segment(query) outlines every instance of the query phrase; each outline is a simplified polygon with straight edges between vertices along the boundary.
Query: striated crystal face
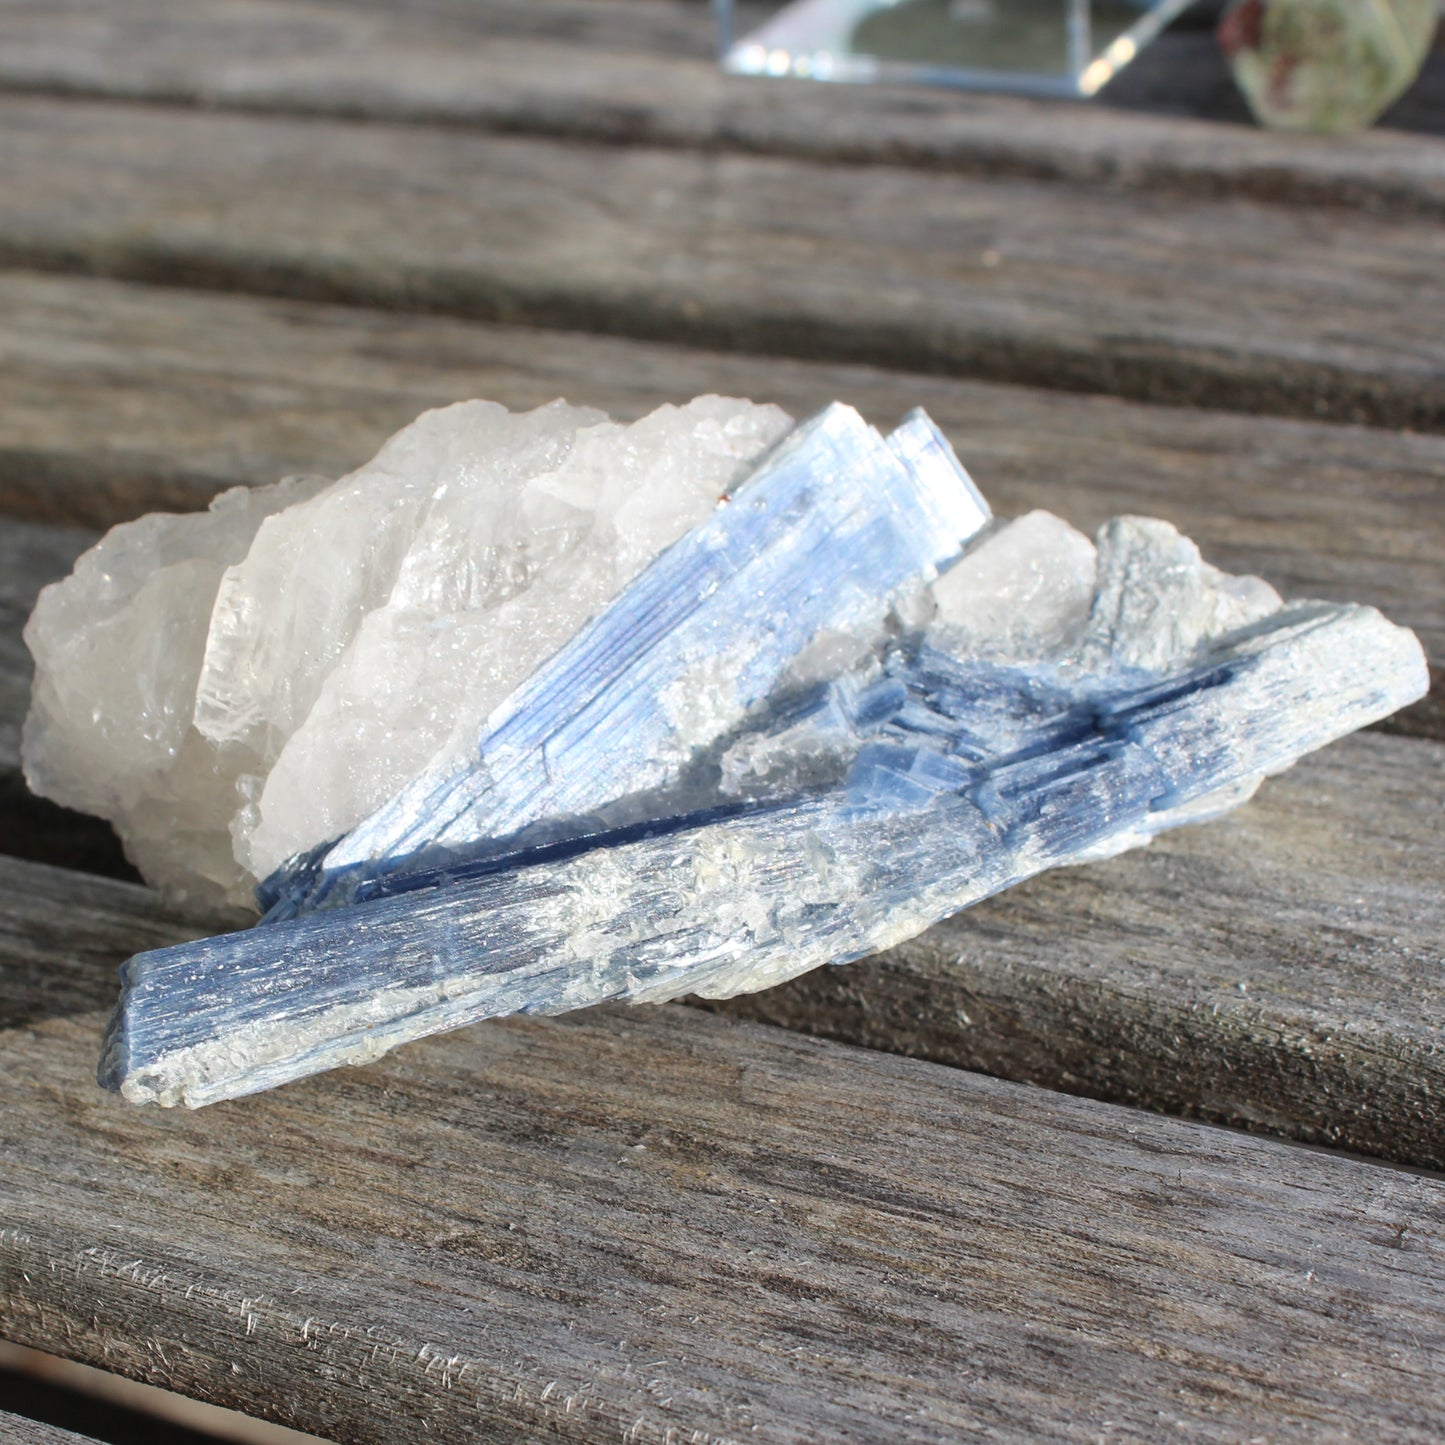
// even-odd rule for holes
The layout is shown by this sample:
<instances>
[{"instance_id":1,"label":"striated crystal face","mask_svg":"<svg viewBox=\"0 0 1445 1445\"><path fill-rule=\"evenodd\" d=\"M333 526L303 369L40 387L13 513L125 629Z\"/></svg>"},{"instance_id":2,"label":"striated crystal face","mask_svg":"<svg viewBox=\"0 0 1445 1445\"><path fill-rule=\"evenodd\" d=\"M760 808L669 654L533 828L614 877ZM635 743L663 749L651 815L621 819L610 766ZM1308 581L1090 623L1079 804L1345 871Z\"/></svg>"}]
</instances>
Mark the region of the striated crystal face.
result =
<instances>
[{"instance_id":1,"label":"striated crystal face","mask_svg":"<svg viewBox=\"0 0 1445 1445\"><path fill-rule=\"evenodd\" d=\"M250 906L253 886L289 856L350 829L422 769L472 746L482 718L664 548L712 512L719 499L792 424L779 408L707 396L680 407L666 405L629 427L561 401L520 415L484 401L429 412L391 439L368 465L330 485L314 478L222 495L204 515L147 517L115 529L78 562L72 577L44 591L25 633L38 673L22 746L27 779L37 793L110 819L146 879L170 892Z\"/></svg>"},{"instance_id":2,"label":"striated crystal face","mask_svg":"<svg viewBox=\"0 0 1445 1445\"><path fill-rule=\"evenodd\" d=\"M708 750L763 702L803 655L848 641L864 646L883 635L895 610L911 603L987 523L989 510L940 433L920 411L885 439L850 408L836 404L795 430L713 515L657 558L607 610L584 627L486 718L471 752L427 769L334 846L299 860L264 884L271 919L353 901L353 885L427 854L433 867L446 855L505 850L523 837L531 844L712 805Z\"/></svg>"}]
</instances>

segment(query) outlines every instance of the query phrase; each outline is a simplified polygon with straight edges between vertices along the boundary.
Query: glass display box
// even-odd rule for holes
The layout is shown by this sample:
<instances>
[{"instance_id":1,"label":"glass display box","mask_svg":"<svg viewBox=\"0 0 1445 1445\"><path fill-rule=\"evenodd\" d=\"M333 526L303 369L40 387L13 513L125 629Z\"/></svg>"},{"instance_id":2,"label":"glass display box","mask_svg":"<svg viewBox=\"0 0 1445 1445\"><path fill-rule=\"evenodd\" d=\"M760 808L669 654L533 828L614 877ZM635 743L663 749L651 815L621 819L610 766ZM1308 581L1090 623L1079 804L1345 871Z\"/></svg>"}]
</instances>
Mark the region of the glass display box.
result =
<instances>
[{"instance_id":1,"label":"glass display box","mask_svg":"<svg viewBox=\"0 0 1445 1445\"><path fill-rule=\"evenodd\" d=\"M1194 0L794 0L782 5L739 0L714 0L723 68L737 74L852 82L901 81L1041 95L1087 97L1096 93Z\"/></svg>"}]
</instances>

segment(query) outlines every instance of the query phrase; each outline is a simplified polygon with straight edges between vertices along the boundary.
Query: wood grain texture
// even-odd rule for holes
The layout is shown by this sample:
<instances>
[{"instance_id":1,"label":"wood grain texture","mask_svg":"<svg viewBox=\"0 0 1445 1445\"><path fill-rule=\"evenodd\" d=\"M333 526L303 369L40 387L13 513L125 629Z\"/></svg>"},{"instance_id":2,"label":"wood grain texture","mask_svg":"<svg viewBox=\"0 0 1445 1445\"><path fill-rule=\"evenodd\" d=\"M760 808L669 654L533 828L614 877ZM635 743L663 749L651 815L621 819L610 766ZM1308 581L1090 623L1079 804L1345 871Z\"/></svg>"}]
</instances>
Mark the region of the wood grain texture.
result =
<instances>
[{"instance_id":1,"label":"wood grain texture","mask_svg":"<svg viewBox=\"0 0 1445 1445\"><path fill-rule=\"evenodd\" d=\"M5 1411L0 1411L0 1445L95 1445L94 1437L86 1436L39 1421Z\"/></svg>"},{"instance_id":2,"label":"wood grain texture","mask_svg":"<svg viewBox=\"0 0 1445 1445\"><path fill-rule=\"evenodd\" d=\"M15 264L586 330L819 360L851 361L1147 399L1435 429L1445 423L1445 340L1435 322L1445 298L1445 231L1434 218L1378 219L1222 199L1110 193L1061 183L932 175L891 167L821 166L786 158L639 148L614 149L423 128L183 112L100 104L0 98L0 184L12 201L0 215L0 259Z\"/></svg>"},{"instance_id":3,"label":"wood grain texture","mask_svg":"<svg viewBox=\"0 0 1445 1445\"><path fill-rule=\"evenodd\" d=\"M705 6L637 0L479 0L377 5L315 0L136 0L121 8L86 0L12 0L0 14L0 86L15 91L469 127L607 143L713 148L994 175L1015 175L1384 210L1445 214L1445 159L1432 141L1388 126L1342 144L1330 138L1272 135L1253 126L1209 31L1178 32L1158 43L1092 106L893 87L838 87L754 81L721 75L711 58L713 30ZM1445 127L1445 107L1412 99L1397 109L1396 124ZM1445 79L1443 53L1420 88L1435 94L1435 70Z\"/></svg>"},{"instance_id":4,"label":"wood grain texture","mask_svg":"<svg viewBox=\"0 0 1445 1445\"><path fill-rule=\"evenodd\" d=\"M525 408L562 396L630 418L708 390L775 401L799 416L841 398L884 425L920 404L938 418L1001 515L1045 506L1090 532L1110 516L1131 512L1168 518L1197 540L1209 559L1233 571L1260 572L1287 594L1369 602L1420 634L1432 659L1445 661L1445 440L1435 436L1147 406L846 365L808 364L582 335L75 279L0 273L0 514L100 527L158 508L195 509L228 484L268 482L292 471L337 474L364 461L388 434L427 407L477 395Z\"/></svg>"},{"instance_id":5,"label":"wood grain texture","mask_svg":"<svg viewBox=\"0 0 1445 1445\"><path fill-rule=\"evenodd\" d=\"M0 947L6 1013L26 1021L0 1034L0 1132L9 1168L0 1179L0 1327L8 1337L339 1439L958 1439L1158 1439L1161 1428L1203 1439L1426 1439L1444 1430L1445 1184L1416 1176L670 1007L485 1026L410 1047L376 1064L192 1115L137 1111L94 1088L89 1077L115 959L179 924L152 912L143 891L9 863Z\"/></svg>"}]
</instances>

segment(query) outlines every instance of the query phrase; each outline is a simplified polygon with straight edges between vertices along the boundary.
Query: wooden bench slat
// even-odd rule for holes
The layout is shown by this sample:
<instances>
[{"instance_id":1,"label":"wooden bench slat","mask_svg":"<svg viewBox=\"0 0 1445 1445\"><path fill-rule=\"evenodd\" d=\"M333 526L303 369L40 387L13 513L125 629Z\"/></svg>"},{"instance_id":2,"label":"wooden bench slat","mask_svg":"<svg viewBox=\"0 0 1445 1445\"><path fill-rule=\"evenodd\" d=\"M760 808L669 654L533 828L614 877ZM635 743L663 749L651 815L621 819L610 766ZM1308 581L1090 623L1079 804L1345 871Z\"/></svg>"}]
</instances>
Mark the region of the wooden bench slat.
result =
<instances>
[{"instance_id":1,"label":"wooden bench slat","mask_svg":"<svg viewBox=\"0 0 1445 1445\"><path fill-rule=\"evenodd\" d=\"M834 87L750 81L723 76L711 60L713 32L705 7L567 0L341 6L309 0L133 0L120 10L87 0L11 0L0 17L0 88L282 112L461 125L606 142L708 147L995 174L1013 173L1115 185L1257 195L1261 199L1445 213L1445 165L1438 143L1397 130L1379 129L1342 147L1330 138L1275 135L1246 124L1218 125L1180 117L1180 111L1248 119L1210 34L1173 34L1156 43L1096 104L1061 111L1058 103L891 87ZM1123 113L1109 103L1174 110L1174 115ZM1412 100L1409 121L1424 125L1432 113ZM1441 88L1443 53L1423 84Z\"/></svg>"},{"instance_id":2,"label":"wooden bench slat","mask_svg":"<svg viewBox=\"0 0 1445 1445\"><path fill-rule=\"evenodd\" d=\"M1435 322L1445 298L1445 234L1437 220L1330 215L1244 201L1113 193L1041 181L941 177L898 168L823 166L780 157L606 148L424 128L197 113L126 106L0 97L0 186L15 200L0 213L0 259L15 264L565 327L815 359L850 360L1173 402L1431 428L1445 426L1445 340Z\"/></svg>"},{"instance_id":3,"label":"wooden bench slat","mask_svg":"<svg viewBox=\"0 0 1445 1445\"><path fill-rule=\"evenodd\" d=\"M196 509L224 486L271 481L288 472L340 473L366 460L385 437L427 407L477 395L528 408L562 395L629 418L707 390L772 400L801 416L839 397L884 424L920 403L938 418L1001 515L1047 506L1086 531L1126 511L1167 517L1198 541L1208 559L1231 570L1260 572L1287 594L1369 602L1420 634L1433 661L1445 658L1445 439L1279 419L1193 412L850 366L799 363L580 335L89 280L0 272L0 513L100 528L156 508ZM24 611L39 584L63 571L63 544L54 569L26 573ZM1418 728L1445 736L1445 719L1421 712Z\"/></svg>"},{"instance_id":4,"label":"wooden bench slat","mask_svg":"<svg viewBox=\"0 0 1445 1445\"><path fill-rule=\"evenodd\" d=\"M0 1445L97 1445L93 1437L85 1436L36 1420L0 1409Z\"/></svg>"},{"instance_id":5,"label":"wooden bench slat","mask_svg":"<svg viewBox=\"0 0 1445 1445\"><path fill-rule=\"evenodd\" d=\"M443 1440L501 1431L576 1440L837 1436L924 1440L981 1430L1036 1438L1156 1436L1160 1424L1213 1437L1312 1438L1342 1428L1383 1438L1430 1437L1445 1427L1445 1384L1434 1364L1445 1345L1445 1183L1422 1177L670 1007L488 1025L408 1047L381 1062L194 1114L138 1111L94 1088L89 1075L115 958L181 923L153 910L143 890L6 862L0 988L12 1026L0 1034L0 1131L8 1167L0 1177L0 1329L10 1338L335 1438L381 1442L423 1427Z\"/></svg>"}]
</instances>

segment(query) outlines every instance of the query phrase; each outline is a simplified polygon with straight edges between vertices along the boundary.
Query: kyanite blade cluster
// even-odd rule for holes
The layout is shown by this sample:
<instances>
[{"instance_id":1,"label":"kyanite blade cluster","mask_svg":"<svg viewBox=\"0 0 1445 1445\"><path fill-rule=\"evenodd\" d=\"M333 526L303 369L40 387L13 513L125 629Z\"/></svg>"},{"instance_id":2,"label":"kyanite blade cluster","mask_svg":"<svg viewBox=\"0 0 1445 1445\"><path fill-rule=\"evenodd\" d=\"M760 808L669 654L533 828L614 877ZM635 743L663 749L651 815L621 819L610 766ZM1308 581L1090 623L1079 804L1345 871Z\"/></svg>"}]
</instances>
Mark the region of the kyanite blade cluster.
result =
<instances>
[{"instance_id":1,"label":"kyanite blade cluster","mask_svg":"<svg viewBox=\"0 0 1445 1445\"><path fill-rule=\"evenodd\" d=\"M793 662L821 635L874 637L901 596L931 583L990 518L986 505L930 420L918 411L885 440L852 409L836 404L796 429L718 511L658 557L607 610L589 623L487 718L473 758L428 770L344 838L266 883L272 919L353 901L356 886L380 874L501 846L529 828L550 824L548 842L581 830L616 805L672 790L703 750L736 726L775 688Z\"/></svg>"},{"instance_id":2,"label":"kyanite blade cluster","mask_svg":"<svg viewBox=\"0 0 1445 1445\"><path fill-rule=\"evenodd\" d=\"M519 859L501 869L413 875L399 892L335 911L137 956L123 969L124 999L106 1040L99 1078L135 1102L206 1104L379 1055L407 1040L508 1013L554 1013L611 1000L661 1001L689 993L718 997L769 986L825 963L845 963L910 937L944 916L1040 871L1138 843L1216 799L1237 801L1242 787L1412 696L1419 658L1412 636L1364 608L1301 605L1212 649L1189 668L1124 691L1060 688L922 652L894 658L892 712L852 717L860 747L838 787L639 836L604 839L573 857ZM1008 750L990 754L986 727L969 735L975 699L981 715L1003 721Z\"/></svg>"},{"instance_id":3,"label":"kyanite blade cluster","mask_svg":"<svg viewBox=\"0 0 1445 1445\"><path fill-rule=\"evenodd\" d=\"M202 1105L374 1057L409 1039L512 1012L552 1013L609 1000L657 1001L692 993L721 997L864 956L1043 869L1107 855L1240 803L1269 772L1421 696L1428 680L1418 641L1365 606L1282 602L1261 580L1219 573L1168 523L1120 517L1090 540L1044 512L997 525L943 438L920 412L885 439L847 408L831 407L761 454L724 500L654 558L478 720L468 749L426 766L346 835L299 858L270 880L265 926L131 958L100 1063L100 1080L135 1102Z\"/></svg>"}]
</instances>

